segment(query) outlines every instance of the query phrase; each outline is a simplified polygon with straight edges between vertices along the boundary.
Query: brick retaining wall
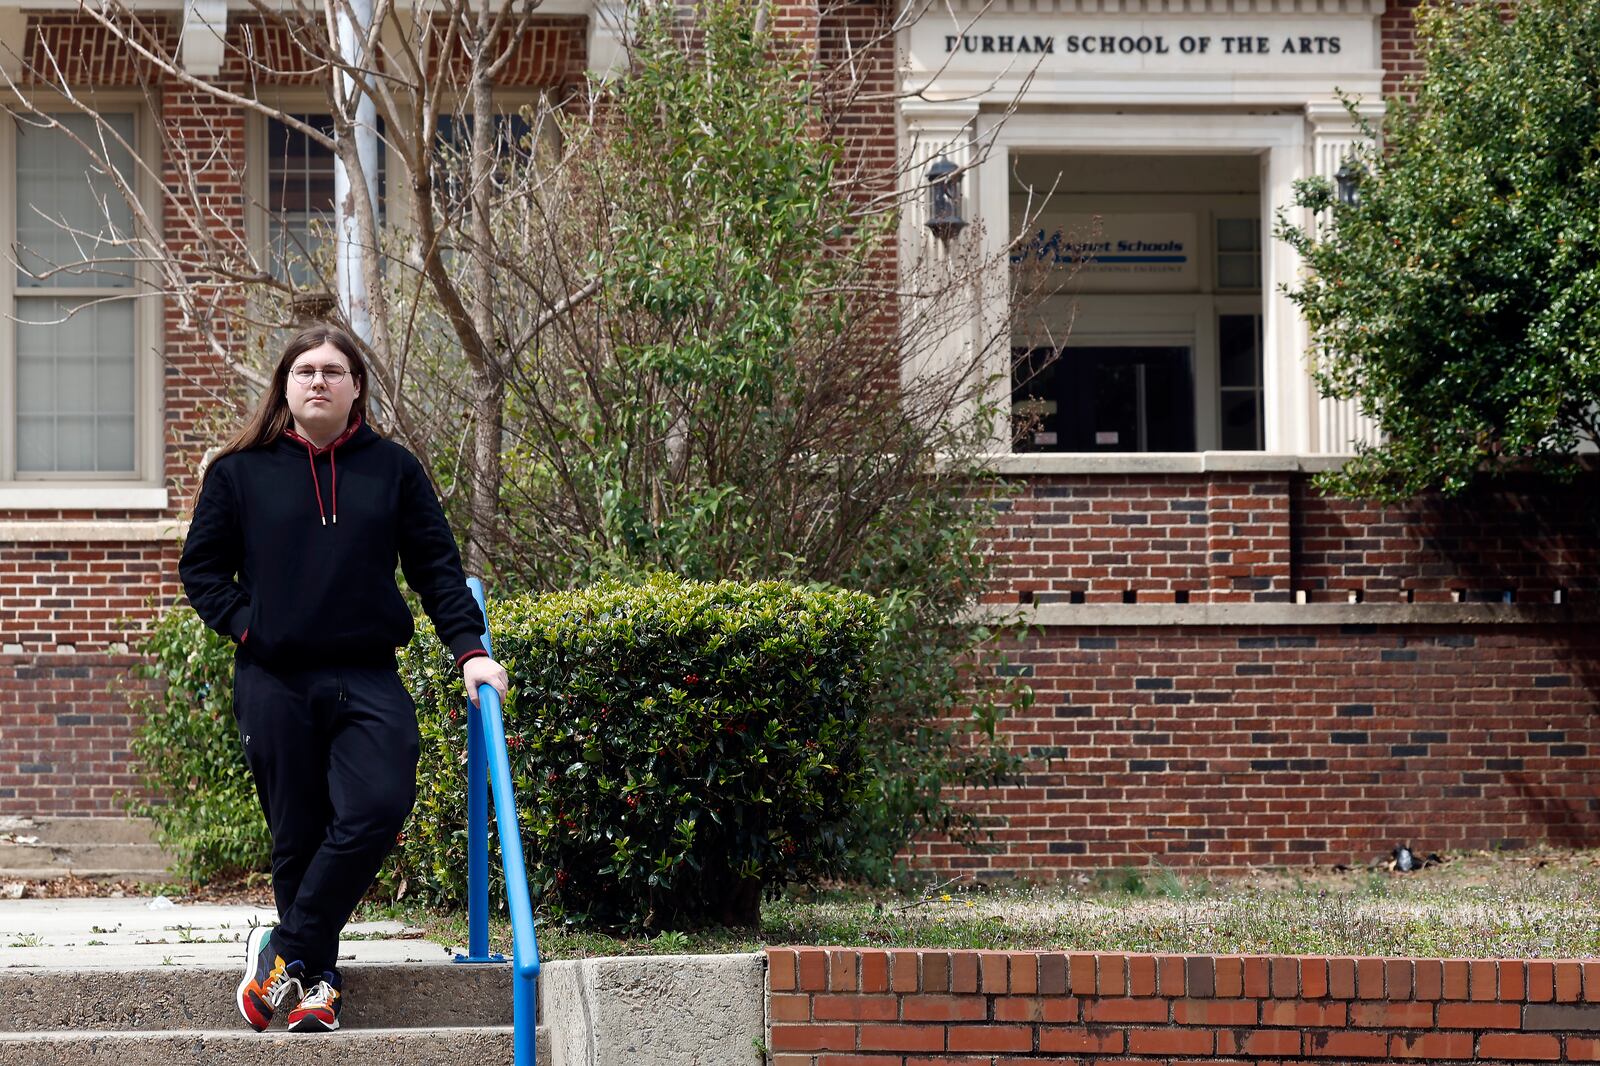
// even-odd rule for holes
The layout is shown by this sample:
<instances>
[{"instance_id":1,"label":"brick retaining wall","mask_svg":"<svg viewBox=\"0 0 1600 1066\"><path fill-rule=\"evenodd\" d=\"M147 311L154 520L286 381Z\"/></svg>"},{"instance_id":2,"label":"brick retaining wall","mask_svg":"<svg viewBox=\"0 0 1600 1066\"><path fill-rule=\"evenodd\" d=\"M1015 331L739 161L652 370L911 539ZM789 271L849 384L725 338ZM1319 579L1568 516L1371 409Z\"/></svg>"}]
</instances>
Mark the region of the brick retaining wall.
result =
<instances>
[{"instance_id":1,"label":"brick retaining wall","mask_svg":"<svg viewBox=\"0 0 1600 1066\"><path fill-rule=\"evenodd\" d=\"M1047 628L1012 653L1010 670L1025 674L1036 701L1000 724L1024 768L1015 783L970 793L962 800L992 828L994 849L981 851L940 840L921 841L913 856L924 867L985 877L1048 877L1065 869L1162 864L1189 867L1363 863L1403 842L1431 851L1480 847L1600 846L1600 634L1593 626L1415 627L1337 625L1288 627Z\"/></svg>"},{"instance_id":2,"label":"brick retaining wall","mask_svg":"<svg viewBox=\"0 0 1600 1066\"><path fill-rule=\"evenodd\" d=\"M997 1066L1009 1063L1096 1064L1353 1062L1370 1061L1600 1062L1600 960L1494 960L1152 955L1100 953L896 950L805 947L768 949L769 1044L773 1066Z\"/></svg>"}]
</instances>

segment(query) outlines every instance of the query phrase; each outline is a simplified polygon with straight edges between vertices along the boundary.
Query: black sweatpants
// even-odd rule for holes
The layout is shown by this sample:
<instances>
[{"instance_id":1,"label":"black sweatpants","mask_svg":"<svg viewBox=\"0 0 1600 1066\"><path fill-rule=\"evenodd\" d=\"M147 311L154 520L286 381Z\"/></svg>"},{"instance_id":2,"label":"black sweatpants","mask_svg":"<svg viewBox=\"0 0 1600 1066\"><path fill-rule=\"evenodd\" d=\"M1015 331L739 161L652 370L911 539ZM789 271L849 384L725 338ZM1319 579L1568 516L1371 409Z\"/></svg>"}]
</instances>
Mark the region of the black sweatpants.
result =
<instances>
[{"instance_id":1,"label":"black sweatpants","mask_svg":"<svg viewBox=\"0 0 1600 1066\"><path fill-rule=\"evenodd\" d=\"M414 804L419 738L414 704L393 668L321 668L290 672L271 670L255 662L242 648L235 661L234 707L246 756L271 834L273 887L280 921L274 936L277 951L288 961L301 960L311 976L335 968L340 932L375 878Z\"/></svg>"}]
</instances>

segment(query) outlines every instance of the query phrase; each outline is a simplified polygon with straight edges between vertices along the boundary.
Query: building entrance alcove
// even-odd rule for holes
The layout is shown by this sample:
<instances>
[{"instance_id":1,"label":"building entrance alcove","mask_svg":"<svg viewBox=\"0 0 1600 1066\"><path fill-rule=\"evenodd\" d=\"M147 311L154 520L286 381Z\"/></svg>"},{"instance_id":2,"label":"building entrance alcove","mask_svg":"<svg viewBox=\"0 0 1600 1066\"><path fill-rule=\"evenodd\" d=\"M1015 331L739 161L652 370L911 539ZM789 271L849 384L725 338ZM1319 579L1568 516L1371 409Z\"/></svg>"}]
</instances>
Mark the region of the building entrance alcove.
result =
<instances>
[{"instance_id":1,"label":"building entrance alcove","mask_svg":"<svg viewBox=\"0 0 1600 1066\"><path fill-rule=\"evenodd\" d=\"M1008 231L1023 238L1012 260L1019 289L1029 292L1012 337L1012 395L1016 449L1031 452L1183 452L1201 450L1262 450L1264 443L1263 333L1263 155L1259 153L1158 155L1141 153L1017 152L1009 160Z\"/></svg>"}]
</instances>

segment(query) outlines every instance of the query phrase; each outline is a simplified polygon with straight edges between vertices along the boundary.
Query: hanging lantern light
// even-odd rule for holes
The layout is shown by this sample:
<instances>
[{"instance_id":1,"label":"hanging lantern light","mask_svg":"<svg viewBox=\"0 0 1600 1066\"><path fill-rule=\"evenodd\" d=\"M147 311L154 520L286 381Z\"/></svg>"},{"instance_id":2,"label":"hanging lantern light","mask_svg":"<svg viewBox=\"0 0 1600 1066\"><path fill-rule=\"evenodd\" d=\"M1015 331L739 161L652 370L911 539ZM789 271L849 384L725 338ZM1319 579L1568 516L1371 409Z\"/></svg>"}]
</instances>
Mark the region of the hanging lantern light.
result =
<instances>
[{"instance_id":1,"label":"hanging lantern light","mask_svg":"<svg viewBox=\"0 0 1600 1066\"><path fill-rule=\"evenodd\" d=\"M947 244L957 236L967 223L962 214L962 199L959 176L960 168L948 158L942 156L930 166L926 174L928 185L928 210L927 225L937 238Z\"/></svg>"},{"instance_id":2,"label":"hanging lantern light","mask_svg":"<svg viewBox=\"0 0 1600 1066\"><path fill-rule=\"evenodd\" d=\"M1339 203L1352 207L1359 205L1361 194L1361 184L1366 175L1366 168L1354 159L1347 157L1341 164L1335 175L1336 195Z\"/></svg>"}]
</instances>

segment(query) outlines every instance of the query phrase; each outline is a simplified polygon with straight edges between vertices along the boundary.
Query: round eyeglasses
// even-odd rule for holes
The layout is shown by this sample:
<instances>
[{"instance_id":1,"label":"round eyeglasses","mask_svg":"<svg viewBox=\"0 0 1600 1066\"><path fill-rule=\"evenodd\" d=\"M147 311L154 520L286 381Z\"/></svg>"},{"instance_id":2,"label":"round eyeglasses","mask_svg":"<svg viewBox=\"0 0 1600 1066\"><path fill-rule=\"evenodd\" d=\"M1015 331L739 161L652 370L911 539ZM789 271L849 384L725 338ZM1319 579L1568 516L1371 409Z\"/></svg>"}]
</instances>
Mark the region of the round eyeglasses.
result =
<instances>
[{"instance_id":1,"label":"round eyeglasses","mask_svg":"<svg viewBox=\"0 0 1600 1066\"><path fill-rule=\"evenodd\" d=\"M293 369L290 374L298 384L305 385L310 385L320 373L324 382L330 386L336 386L342 382L349 373L346 369L337 366L318 369L307 366L301 366Z\"/></svg>"}]
</instances>

